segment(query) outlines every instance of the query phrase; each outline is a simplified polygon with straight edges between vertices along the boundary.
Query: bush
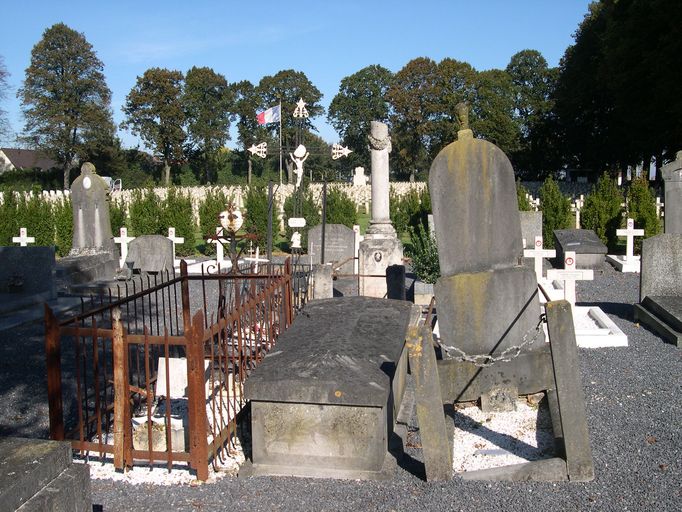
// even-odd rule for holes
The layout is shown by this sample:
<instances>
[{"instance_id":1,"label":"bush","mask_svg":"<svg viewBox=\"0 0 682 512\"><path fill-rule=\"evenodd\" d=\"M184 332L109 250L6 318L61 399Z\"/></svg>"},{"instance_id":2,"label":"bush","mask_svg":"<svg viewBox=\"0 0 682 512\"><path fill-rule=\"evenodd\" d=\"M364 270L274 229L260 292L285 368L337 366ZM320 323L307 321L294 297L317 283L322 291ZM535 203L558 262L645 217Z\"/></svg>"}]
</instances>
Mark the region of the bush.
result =
<instances>
[{"instance_id":1,"label":"bush","mask_svg":"<svg viewBox=\"0 0 682 512\"><path fill-rule=\"evenodd\" d=\"M12 241L12 237L17 236L19 232L19 227L17 221L17 198L14 192L10 189L5 188L2 192L3 196L2 204L0 206L0 245L7 246L13 245Z\"/></svg>"},{"instance_id":2,"label":"bush","mask_svg":"<svg viewBox=\"0 0 682 512\"><path fill-rule=\"evenodd\" d=\"M162 231L160 234L167 236L169 227L174 227L176 232L176 237L184 237L184 242L176 246L176 253L181 256L186 256L194 253L196 241L195 238L195 225L193 219L191 198L187 195L182 194L178 189L172 187L167 190L167 195L166 199L162 204L163 213L162 218Z\"/></svg>"},{"instance_id":3,"label":"bush","mask_svg":"<svg viewBox=\"0 0 682 512\"><path fill-rule=\"evenodd\" d=\"M127 219L124 202L116 200L112 200L110 203L110 221L111 225L112 233L115 237L120 235L120 228L129 225L129 220Z\"/></svg>"},{"instance_id":4,"label":"bush","mask_svg":"<svg viewBox=\"0 0 682 512\"><path fill-rule=\"evenodd\" d=\"M266 249L267 239L268 213L268 196L265 188L251 185L248 189L245 200L245 208L246 212L244 225L246 232L257 237L257 244L262 249Z\"/></svg>"},{"instance_id":5,"label":"bush","mask_svg":"<svg viewBox=\"0 0 682 512\"><path fill-rule=\"evenodd\" d=\"M296 229L288 227L288 219L295 216L306 218L306 227L299 231L302 235L301 240L301 244L304 249L308 247L307 236L308 229L316 225L320 224L321 217L317 206L314 201L312 194L306 186L297 193L291 195L286 199L284 204L287 240L291 240L291 237ZM299 209L294 216L295 203L299 196L301 201Z\"/></svg>"},{"instance_id":6,"label":"bush","mask_svg":"<svg viewBox=\"0 0 682 512\"><path fill-rule=\"evenodd\" d=\"M419 225L428 230L428 216L431 212L431 203L429 191L425 189L419 192L413 189L400 198L391 193L390 200L390 218L399 237L410 229L417 230Z\"/></svg>"},{"instance_id":7,"label":"bush","mask_svg":"<svg viewBox=\"0 0 682 512\"><path fill-rule=\"evenodd\" d=\"M529 192L521 183L520 180L516 180L516 185L518 208L519 211L532 211L532 207L528 198Z\"/></svg>"},{"instance_id":8,"label":"bush","mask_svg":"<svg viewBox=\"0 0 682 512\"><path fill-rule=\"evenodd\" d=\"M635 220L635 227L645 231L644 238L655 236L661 232L661 227L660 222L656 214L656 206L654 193L649 186L647 178L643 175L634 179L631 183L627 196L627 202L629 211L628 216ZM642 237L635 237L634 242L636 252L641 252Z\"/></svg>"},{"instance_id":9,"label":"bush","mask_svg":"<svg viewBox=\"0 0 682 512\"><path fill-rule=\"evenodd\" d=\"M130 229L129 235L134 236L138 236L154 234L162 234L163 228L162 223L163 211L160 200L151 188L143 190L134 190L129 208L129 215Z\"/></svg>"},{"instance_id":10,"label":"bush","mask_svg":"<svg viewBox=\"0 0 682 512\"><path fill-rule=\"evenodd\" d=\"M52 205L46 199L39 195L34 195L28 198L23 196L18 199L16 213L16 220L19 228L23 227L27 228L28 236L34 237L36 246L55 246L55 226ZM17 232L14 236L18 236L18 228Z\"/></svg>"},{"instance_id":11,"label":"bush","mask_svg":"<svg viewBox=\"0 0 682 512\"><path fill-rule=\"evenodd\" d=\"M407 252L412 260L412 268L419 279L426 283L435 283L440 276L440 271L437 245L435 237L428 233L422 224L418 224L417 228L409 227L409 231L412 244L411 248Z\"/></svg>"},{"instance_id":12,"label":"bush","mask_svg":"<svg viewBox=\"0 0 682 512\"><path fill-rule=\"evenodd\" d=\"M71 200L70 198L63 198L62 200L53 203L53 213L55 225L55 242L57 255L62 257L68 255L71 249L73 240L73 214Z\"/></svg>"},{"instance_id":13,"label":"bush","mask_svg":"<svg viewBox=\"0 0 682 512\"><path fill-rule=\"evenodd\" d=\"M539 190L539 196L541 203L541 209L543 213L543 240L545 247L554 248L554 238L553 234L554 230L570 228L571 220L570 200L562 194L556 182L549 176Z\"/></svg>"},{"instance_id":14,"label":"bush","mask_svg":"<svg viewBox=\"0 0 682 512\"><path fill-rule=\"evenodd\" d=\"M344 191L337 188L329 188L327 193L326 222L329 224L341 224L351 228L357 223L357 213L355 204Z\"/></svg>"},{"instance_id":15,"label":"bush","mask_svg":"<svg viewBox=\"0 0 682 512\"><path fill-rule=\"evenodd\" d=\"M223 190L210 188L207 191L204 201L199 205L199 227L201 235L204 241L210 236L215 235L215 230L219 225L218 217L221 212L227 209L228 203L233 199L227 197ZM215 245L208 243L203 246L203 253L207 255L212 256L216 254Z\"/></svg>"},{"instance_id":16,"label":"bush","mask_svg":"<svg viewBox=\"0 0 682 512\"><path fill-rule=\"evenodd\" d=\"M615 231L622 225L622 209L623 195L612 178L605 172L599 179L592 191L586 198L581 214L581 224L584 229L591 229L595 232L610 251L614 250L619 242Z\"/></svg>"}]
</instances>

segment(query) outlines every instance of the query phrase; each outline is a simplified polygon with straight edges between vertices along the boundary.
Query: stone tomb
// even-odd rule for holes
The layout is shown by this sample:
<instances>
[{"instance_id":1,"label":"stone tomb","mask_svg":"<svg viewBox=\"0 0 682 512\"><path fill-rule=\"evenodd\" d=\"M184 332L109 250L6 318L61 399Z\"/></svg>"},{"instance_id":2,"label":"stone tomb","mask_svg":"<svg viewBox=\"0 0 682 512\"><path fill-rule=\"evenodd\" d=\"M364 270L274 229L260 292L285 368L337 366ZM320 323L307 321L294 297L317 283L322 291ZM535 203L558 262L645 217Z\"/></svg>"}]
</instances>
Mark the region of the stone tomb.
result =
<instances>
[{"instance_id":1,"label":"stone tomb","mask_svg":"<svg viewBox=\"0 0 682 512\"><path fill-rule=\"evenodd\" d=\"M682 346L682 234L666 234L645 239L642 246L642 267L640 277L640 304L634 304L634 318L658 334L666 341L678 347Z\"/></svg>"},{"instance_id":2,"label":"stone tomb","mask_svg":"<svg viewBox=\"0 0 682 512\"><path fill-rule=\"evenodd\" d=\"M599 270L603 269L607 248L599 238L594 231L582 229L567 229L565 230L555 230L554 235L558 261L563 261L565 258L565 253L571 251L576 253L576 269L590 269Z\"/></svg>"},{"instance_id":3,"label":"stone tomb","mask_svg":"<svg viewBox=\"0 0 682 512\"><path fill-rule=\"evenodd\" d=\"M326 224L325 229L325 263L333 263L335 270L341 262L340 272L344 274L353 274L355 263L355 239L356 233L350 228L341 224ZM313 265L321 263L321 251L322 229L322 225L317 225L309 229L308 236L308 253L311 257Z\"/></svg>"},{"instance_id":4,"label":"stone tomb","mask_svg":"<svg viewBox=\"0 0 682 512\"><path fill-rule=\"evenodd\" d=\"M678 151L675 160L663 166L661 170L664 182L665 199L664 232L667 234L682 234L682 151Z\"/></svg>"},{"instance_id":5,"label":"stone tomb","mask_svg":"<svg viewBox=\"0 0 682 512\"><path fill-rule=\"evenodd\" d=\"M407 355L404 346L409 324L420 317L409 302L363 297L347 297L309 302L295 320L290 329L281 334L277 344L245 382L244 394L251 406L252 463L243 466L240 476L281 475L359 479L379 479L391 476L395 461L389 450L396 438L395 422L402 400L406 377Z\"/></svg>"},{"instance_id":6,"label":"stone tomb","mask_svg":"<svg viewBox=\"0 0 682 512\"><path fill-rule=\"evenodd\" d=\"M125 263L127 267L133 271L138 271L142 273L154 273L167 272L172 276L174 268L174 245L172 241L162 235L142 235L134 239L129 246L127 258Z\"/></svg>"},{"instance_id":7,"label":"stone tomb","mask_svg":"<svg viewBox=\"0 0 682 512\"><path fill-rule=\"evenodd\" d=\"M54 247L0 247L0 313L11 311L57 298L57 293L55 283L55 271L56 267Z\"/></svg>"}]
</instances>

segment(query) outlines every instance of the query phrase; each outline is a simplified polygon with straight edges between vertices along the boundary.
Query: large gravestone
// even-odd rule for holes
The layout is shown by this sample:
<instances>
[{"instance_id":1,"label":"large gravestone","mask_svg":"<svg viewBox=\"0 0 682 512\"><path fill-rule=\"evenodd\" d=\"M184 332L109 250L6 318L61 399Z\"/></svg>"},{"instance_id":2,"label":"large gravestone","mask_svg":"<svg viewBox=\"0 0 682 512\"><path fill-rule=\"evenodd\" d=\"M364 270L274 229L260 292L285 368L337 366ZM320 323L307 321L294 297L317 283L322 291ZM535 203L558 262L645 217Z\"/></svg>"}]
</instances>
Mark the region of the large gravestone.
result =
<instances>
[{"instance_id":1,"label":"large gravestone","mask_svg":"<svg viewBox=\"0 0 682 512\"><path fill-rule=\"evenodd\" d=\"M525 244L524 249L533 249L536 236L542 236L542 221L543 223L542 211L519 211L521 225L522 239L525 240Z\"/></svg>"},{"instance_id":2,"label":"large gravestone","mask_svg":"<svg viewBox=\"0 0 682 512\"><path fill-rule=\"evenodd\" d=\"M130 244L125 264L127 268L144 273L153 273L168 272L173 273L174 253L173 242L162 235L143 235L135 238Z\"/></svg>"},{"instance_id":3,"label":"large gravestone","mask_svg":"<svg viewBox=\"0 0 682 512\"><path fill-rule=\"evenodd\" d=\"M354 274L355 242L355 232L346 226L341 224L326 224L325 229L325 263L333 263L336 269L338 264L344 262L340 269L341 273L348 274ZM317 264L321 263L321 257L322 225L316 225L309 230L308 235L308 253L311 257L312 263Z\"/></svg>"},{"instance_id":4,"label":"large gravestone","mask_svg":"<svg viewBox=\"0 0 682 512\"><path fill-rule=\"evenodd\" d=\"M555 247L557 252L557 261L564 261L566 252L576 252L576 268L581 269L588 269L601 270L604 264L607 248L594 231L583 229L554 230Z\"/></svg>"},{"instance_id":5,"label":"large gravestone","mask_svg":"<svg viewBox=\"0 0 682 512\"><path fill-rule=\"evenodd\" d=\"M640 304L636 304L634 308L635 320L640 321L661 335L665 340L678 346L682 346L682 234L666 234L643 240L642 249L640 283Z\"/></svg>"},{"instance_id":6,"label":"large gravestone","mask_svg":"<svg viewBox=\"0 0 682 512\"><path fill-rule=\"evenodd\" d=\"M682 234L682 151L678 151L676 156L676 160L662 167L661 171L665 184L665 212L664 221L665 225L664 232L667 234Z\"/></svg>"},{"instance_id":7,"label":"large gravestone","mask_svg":"<svg viewBox=\"0 0 682 512\"><path fill-rule=\"evenodd\" d=\"M0 247L0 312L12 311L29 305L51 300L57 297L55 282L55 252L54 247L41 247Z\"/></svg>"},{"instance_id":8,"label":"large gravestone","mask_svg":"<svg viewBox=\"0 0 682 512\"><path fill-rule=\"evenodd\" d=\"M87 283L92 281L113 279L119 265L118 251L112 235L109 210L109 188L105 180L97 174L93 164L87 162L82 165L80 176L75 179L71 187L71 196L73 215L73 237L72 248L68 256L59 261L59 275L68 283L74 284Z\"/></svg>"},{"instance_id":9,"label":"large gravestone","mask_svg":"<svg viewBox=\"0 0 682 512\"><path fill-rule=\"evenodd\" d=\"M390 475L395 462L388 451L405 386L407 355L404 349L408 325L420 315L412 314L413 306L408 302L364 297L343 297L309 302L287 331L282 333L275 347L249 377L245 384L244 395L251 402L252 432L252 464L245 465L239 475L286 475L347 478L383 478Z\"/></svg>"},{"instance_id":10,"label":"large gravestone","mask_svg":"<svg viewBox=\"0 0 682 512\"><path fill-rule=\"evenodd\" d=\"M459 131L459 139L442 150L432 164L429 179L441 271L441 276L435 286L439 320L445 357L458 358L468 355L488 354L494 357L511 347L521 346L524 352L539 350L543 343L529 343L535 337L543 337L536 330L540 314L536 277L533 270L518 265L522 238L513 170L507 156L490 142L474 138L470 129Z\"/></svg>"}]
</instances>

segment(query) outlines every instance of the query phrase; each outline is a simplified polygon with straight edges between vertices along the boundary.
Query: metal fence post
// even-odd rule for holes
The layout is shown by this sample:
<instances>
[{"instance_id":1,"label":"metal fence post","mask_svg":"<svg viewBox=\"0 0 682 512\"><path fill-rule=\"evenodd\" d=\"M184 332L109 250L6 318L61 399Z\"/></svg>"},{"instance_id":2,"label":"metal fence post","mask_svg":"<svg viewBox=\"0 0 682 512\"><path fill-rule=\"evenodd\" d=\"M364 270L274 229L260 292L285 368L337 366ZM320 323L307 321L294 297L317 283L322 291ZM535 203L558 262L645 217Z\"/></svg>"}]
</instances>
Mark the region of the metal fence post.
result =
<instances>
[{"instance_id":1,"label":"metal fence post","mask_svg":"<svg viewBox=\"0 0 682 512\"><path fill-rule=\"evenodd\" d=\"M190 465L196 470L198 479L204 481L208 479L208 433L207 429L204 357L204 347L203 343L204 325L203 311L199 310L195 315L188 329L184 330L187 341L188 395L190 438Z\"/></svg>"},{"instance_id":2,"label":"metal fence post","mask_svg":"<svg viewBox=\"0 0 682 512\"><path fill-rule=\"evenodd\" d=\"M61 356L60 331L58 321L49 306L45 303L45 341L49 416L50 438L54 440L64 440L64 428L61 377Z\"/></svg>"}]
</instances>

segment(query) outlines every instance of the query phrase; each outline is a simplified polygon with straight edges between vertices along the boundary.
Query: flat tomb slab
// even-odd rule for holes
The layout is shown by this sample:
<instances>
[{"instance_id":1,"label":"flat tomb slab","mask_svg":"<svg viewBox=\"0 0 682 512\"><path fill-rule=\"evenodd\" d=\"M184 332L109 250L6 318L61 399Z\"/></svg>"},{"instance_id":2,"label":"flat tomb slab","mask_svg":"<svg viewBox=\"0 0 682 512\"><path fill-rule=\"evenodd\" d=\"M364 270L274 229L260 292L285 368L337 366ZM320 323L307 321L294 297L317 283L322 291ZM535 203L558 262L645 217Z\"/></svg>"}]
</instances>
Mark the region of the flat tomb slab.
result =
<instances>
[{"instance_id":1,"label":"flat tomb slab","mask_svg":"<svg viewBox=\"0 0 682 512\"><path fill-rule=\"evenodd\" d=\"M605 256L607 252L607 248L593 230L574 229L567 229L565 230L555 230L554 235L558 261L563 262L565 257L565 253L571 251L576 252L576 268L581 269L601 269L605 260Z\"/></svg>"},{"instance_id":2,"label":"flat tomb slab","mask_svg":"<svg viewBox=\"0 0 682 512\"><path fill-rule=\"evenodd\" d=\"M641 304L634 304L634 319L647 326L661 336L664 340L677 346L682 347L682 297L658 296L646 296Z\"/></svg>"},{"instance_id":3,"label":"flat tomb slab","mask_svg":"<svg viewBox=\"0 0 682 512\"><path fill-rule=\"evenodd\" d=\"M641 269L641 260L640 256L636 255L628 258L624 255L607 255L605 260L609 263L617 270L625 273L630 272L635 273L639 273Z\"/></svg>"},{"instance_id":4,"label":"flat tomb slab","mask_svg":"<svg viewBox=\"0 0 682 512\"><path fill-rule=\"evenodd\" d=\"M240 474L253 475L270 474L318 477L355 478L383 478L395 419L401 401L405 383L407 358L404 348L405 338L412 315L413 305L409 302L363 297L350 297L311 301L297 317L290 329L281 335L276 346L253 372L245 383L244 396L251 403L252 419L252 465L244 468Z\"/></svg>"}]
</instances>

